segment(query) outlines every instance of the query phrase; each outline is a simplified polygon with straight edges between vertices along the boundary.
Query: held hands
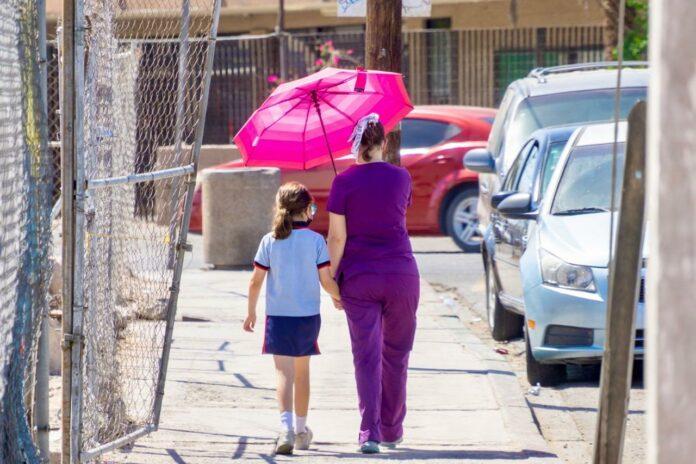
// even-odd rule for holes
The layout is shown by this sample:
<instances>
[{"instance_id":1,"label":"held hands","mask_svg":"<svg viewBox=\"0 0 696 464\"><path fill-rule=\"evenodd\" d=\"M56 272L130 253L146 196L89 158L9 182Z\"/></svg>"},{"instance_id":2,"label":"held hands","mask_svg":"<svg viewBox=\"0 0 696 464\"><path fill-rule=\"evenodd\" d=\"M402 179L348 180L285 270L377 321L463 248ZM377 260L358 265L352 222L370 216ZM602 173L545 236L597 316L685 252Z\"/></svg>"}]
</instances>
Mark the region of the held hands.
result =
<instances>
[{"instance_id":1,"label":"held hands","mask_svg":"<svg viewBox=\"0 0 696 464\"><path fill-rule=\"evenodd\" d=\"M249 313L243 324L243 330L249 332L254 332L254 330L256 323L257 318L256 313Z\"/></svg>"},{"instance_id":2,"label":"held hands","mask_svg":"<svg viewBox=\"0 0 696 464\"><path fill-rule=\"evenodd\" d=\"M341 298L336 298L332 297L332 300L335 308L340 311L340 310L344 310L344 307L340 299Z\"/></svg>"}]
</instances>

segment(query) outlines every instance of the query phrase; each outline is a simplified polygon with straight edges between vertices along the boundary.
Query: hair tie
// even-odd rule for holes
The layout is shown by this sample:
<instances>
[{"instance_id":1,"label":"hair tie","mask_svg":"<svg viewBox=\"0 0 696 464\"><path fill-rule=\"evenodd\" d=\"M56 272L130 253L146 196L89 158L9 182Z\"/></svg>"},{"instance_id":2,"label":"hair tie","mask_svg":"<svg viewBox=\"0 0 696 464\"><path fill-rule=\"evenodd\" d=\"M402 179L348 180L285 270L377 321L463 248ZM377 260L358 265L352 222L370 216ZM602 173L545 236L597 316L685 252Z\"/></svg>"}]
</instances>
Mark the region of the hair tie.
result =
<instances>
[{"instance_id":1,"label":"hair tie","mask_svg":"<svg viewBox=\"0 0 696 464\"><path fill-rule=\"evenodd\" d=\"M351 135L348 139L349 142L352 141L351 153L355 156L358 154L363 134L369 123L375 123L379 122L379 115L376 113L372 113L365 116L358 121L355 126Z\"/></svg>"}]
</instances>

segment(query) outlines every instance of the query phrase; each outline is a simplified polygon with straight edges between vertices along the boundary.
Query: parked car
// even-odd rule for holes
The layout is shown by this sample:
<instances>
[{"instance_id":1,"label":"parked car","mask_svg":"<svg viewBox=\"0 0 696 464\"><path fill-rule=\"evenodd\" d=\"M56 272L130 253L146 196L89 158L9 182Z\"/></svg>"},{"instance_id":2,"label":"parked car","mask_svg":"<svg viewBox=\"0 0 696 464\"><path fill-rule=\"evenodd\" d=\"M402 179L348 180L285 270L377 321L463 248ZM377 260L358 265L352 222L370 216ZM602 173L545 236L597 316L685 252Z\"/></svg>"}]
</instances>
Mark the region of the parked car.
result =
<instances>
[{"instance_id":1,"label":"parked car","mask_svg":"<svg viewBox=\"0 0 696 464\"><path fill-rule=\"evenodd\" d=\"M522 283L519 270L519 263L528 232L529 221L508 219L493 208L490 218L491 225L485 232L482 247L482 254L485 266L487 297L487 318L492 337L496 340L506 340L522 334L524 310ZM520 192L531 195L532 209L536 209L541 202L562 151L577 126L536 130L522 147L506 176L500 192L493 196L492 201L494 207L510 195Z\"/></svg>"},{"instance_id":2,"label":"parked car","mask_svg":"<svg viewBox=\"0 0 696 464\"><path fill-rule=\"evenodd\" d=\"M518 80L509 85L503 98L485 149L470 151L465 162L477 160L478 170L473 165L468 167L480 173L478 213L481 234L488 227L491 213L491 199L499 190L504 177L524 142L534 130L554 126L591 123L612 120L614 116L615 92L617 81L616 62L566 65L532 70L527 77ZM622 71L620 108L622 120L626 118L629 111L638 100L645 99L648 82L647 62L632 62Z\"/></svg>"},{"instance_id":3,"label":"parked car","mask_svg":"<svg viewBox=\"0 0 696 464\"><path fill-rule=\"evenodd\" d=\"M511 246L519 257L525 319L527 375L530 383L555 384L565 379L565 363L599 363L603 355L608 291L608 276L610 229L611 213L613 145L615 126L609 123L578 128L572 135L559 161L542 202L535 205L532 193L522 192L507 196L498 206L498 211L512 223L528 222L529 228L526 236ZM635 355L640 359L643 355L644 311L643 294L645 274L643 269L636 320ZM617 181L615 185L616 199L620 196L627 123L621 122L619 129L617 152Z\"/></svg>"},{"instance_id":4,"label":"parked car","mask_svg":"<svg viewBox=\"0 0 696 464\"><path fill-rule=\"evenodd\" d=\"M447 234L465 251L479 251L481 237L478 233L476 210L478 195L477 186L478 174L463 168L463 157L469 150L485 146L496 110L486 108L457 106L418 106L402 121L401 162L409 171L413 180L413 193L412 204L407 213L407 224L409 232L415 234ZM306 185L314 195L319 208L312 225L313 230L324 233L328 230L328 214L325 208L334 173L330 162L308 171L283 169L281 173L282 182L299 181ZM194 194L190 230L196 233L202 231L201 192L199 187ZM354 164L352 156L345 156L336 160L336 166L339 172ZM220 169L233 169L243 167L243 161L237 160L216 167Z\"/></svg>"}]
</instances>

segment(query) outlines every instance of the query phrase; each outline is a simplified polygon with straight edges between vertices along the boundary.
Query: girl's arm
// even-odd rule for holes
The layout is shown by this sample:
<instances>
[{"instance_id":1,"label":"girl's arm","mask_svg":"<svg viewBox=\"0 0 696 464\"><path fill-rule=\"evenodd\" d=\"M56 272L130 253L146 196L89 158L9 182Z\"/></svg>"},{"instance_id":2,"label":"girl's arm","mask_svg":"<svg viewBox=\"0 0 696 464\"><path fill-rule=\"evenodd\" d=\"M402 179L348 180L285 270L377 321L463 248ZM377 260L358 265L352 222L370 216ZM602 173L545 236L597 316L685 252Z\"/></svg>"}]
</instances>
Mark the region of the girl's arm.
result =
<instances>
[{"instance_id":1,"label":"girl's arm","mask_svg":"<svg viewBox=\"0 0 696 464\"><path fill-rule=\"evenodd\" d=\"M331 276L329 267L323 267L318 270L320 282L323 289L335 300L340 300L340 293L339 288L335 280Z\"/></svg>"},{"instance_id":2,"label":"girl's arm","mask_svg":"<svg viewBox=\"0 0 696 464\"><path fill-rule=\"evenodd\" d=\"M266 277L267 271L258 267L255 267L250 280L248 294L248 313L243 325L243 329L248 332L253 332L257 319L256 312L256 308L261 288Z\"/></svg>"},{"instance_id":3,"label":"girl's arm","mask_svg":"<svg viewBox=\"0 0 696 464\"><path fill-rule=\"evenodd\" d=\"M330 275L335 277L336 273L344 252L347 236L345 215L329 213L330 223L328 237L328 246L331 263L330 270Z\"/></svg>"}]
</instances>

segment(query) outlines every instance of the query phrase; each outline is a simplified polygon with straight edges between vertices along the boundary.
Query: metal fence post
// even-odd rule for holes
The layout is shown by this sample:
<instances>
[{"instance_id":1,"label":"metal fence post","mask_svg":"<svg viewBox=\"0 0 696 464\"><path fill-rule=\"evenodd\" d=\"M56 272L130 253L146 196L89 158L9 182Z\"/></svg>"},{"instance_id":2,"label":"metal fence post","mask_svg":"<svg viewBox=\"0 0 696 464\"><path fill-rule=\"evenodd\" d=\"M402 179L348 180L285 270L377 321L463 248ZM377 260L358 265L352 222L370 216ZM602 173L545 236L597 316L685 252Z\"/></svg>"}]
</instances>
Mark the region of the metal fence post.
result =
<instances>
[{"instance_id":1,"label":"metal fence post","mask_svg":"<svg viewBox=\"0 0 696 464\"><path fill-rule=\"evenodd\" d=\"M61 146L62 226L62 370L61 464L70 464L71 422L71 397L72 361L71 350L72 320L74 251L74 233L75 225L74 202L74 188L75 184L74 171L74 107L75 101L74 78L75 69L74 60L74 25L76 0L63 0L62 54L60 100Z\"/></svg>"},{"instance_id":2,"label":"metal fence post","mask_svg":"<svg viewBox=\"0 0 696 464\"><path fill-rule=\"evenodd\" d=\"M48 311L44 311L40 321L40 337L38 343L38 348L36 368L36 380L34 393L33 420L40 456L43 462L50 462L49 429L49 359L50 355L49 344L49 334ZM39 51L40 106L43 113L43 119L47 125L47 64L45 0L37 0L38 43ZM43 127L43 135L47 137L47 126ZM49 154L47 149L45 155Z\"/></svg>"},{"instance_id":3,"label":"metal fence post","mask_svg":"<svg viewBox=\"0 0 696 464\"><path fill-rule=\"evenodd\" d=\"M62 428L61 459L63 464L79 463L81 379L81 364L82 344L81 331L83 304L82 277L83 268L84 178L82 127L83 110L81 102L84 77L84 32L82 0L63 0L63 46L61 130L62 152L61 165L62 169L63 265L63 313Z\"/></svg>"},{"instance_id":4,"label":"metal fence post","mask_svg":"<svg viewBox=\"0 0 696 464\"><path fill-rule=\"evenodd\" d=\"M176 313L178 296L185 252L188 247L187 238L197 169L204 131L210 85L221 3L221 0L214 0L213 14L208 43L203 87L194 143L191 151L192 163L195 169L188 177L184 213L176 249L177 254L167 313L167 322L156 392L154 411L154 423L155 429L159 427L166 375L168 364L173 333L173 329Z\"/></svg>"},{"instance_id":5,"label":"metal fence post","mask_svg":"<svg viewBox=\"0 0 696 464\"><path fill-rule=\"evenodd\" d=\"M179 38L179 44L177 76L177 99L176 106L175 137L173 166L178 166L181 161L183 140L185 103L186 75L186 70L189 45L190 11L190 0L182 0L182 14ZM173 243L169 250L168 267L173 268L175 264L176 243ZM169 236L173 237L175 232L177 215L172 213L169 228ZM172 196L169 207L172 212L176 211L177 203L177 198Z\"/></svg>"}]
</instances>

